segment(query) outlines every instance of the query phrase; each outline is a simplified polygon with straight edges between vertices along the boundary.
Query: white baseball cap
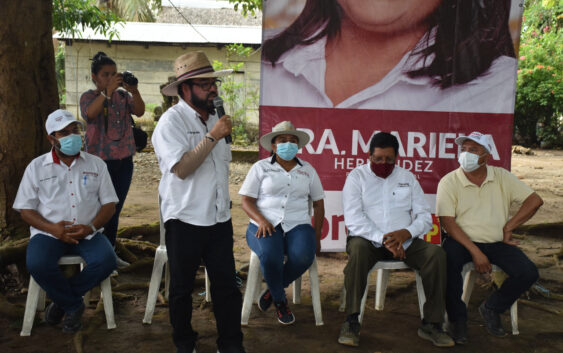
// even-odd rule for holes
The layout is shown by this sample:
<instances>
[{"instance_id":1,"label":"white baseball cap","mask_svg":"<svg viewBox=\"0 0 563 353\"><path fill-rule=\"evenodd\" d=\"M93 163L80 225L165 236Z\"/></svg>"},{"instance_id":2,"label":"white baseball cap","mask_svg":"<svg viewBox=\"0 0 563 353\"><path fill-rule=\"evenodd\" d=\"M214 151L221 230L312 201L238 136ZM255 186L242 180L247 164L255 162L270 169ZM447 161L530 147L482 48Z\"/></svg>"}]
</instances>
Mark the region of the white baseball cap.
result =
<instances>
[{"instance_id":1,"label":"white baseball cap","mask_svg":"<svg viewBox=\"0 0 563 353\"><path fill-rule=\"evenodd\" d=\"M467 140L471 140L479 144L485 148L490 155L492 148L491 140L490 139L490 135L485 135L479 132L474 131L476 132L472 132L467 136L461 136L455 139L455 143L460 146Z\"/></svg>"},{"instance_id":2,"label":"white baseball cap","mask_svg":"<svg viewBox=\"0 0 563 353\"><path fill-rule=\"evenodd\" d=\"M73 114L65 110L59 109L49 114L49 115L45 124L46 130L49 135L54 132L59 131L63 129L67 126L72 123L78 123L83 126L83 123L75 118Z\"/></svg>"}]
</instances>

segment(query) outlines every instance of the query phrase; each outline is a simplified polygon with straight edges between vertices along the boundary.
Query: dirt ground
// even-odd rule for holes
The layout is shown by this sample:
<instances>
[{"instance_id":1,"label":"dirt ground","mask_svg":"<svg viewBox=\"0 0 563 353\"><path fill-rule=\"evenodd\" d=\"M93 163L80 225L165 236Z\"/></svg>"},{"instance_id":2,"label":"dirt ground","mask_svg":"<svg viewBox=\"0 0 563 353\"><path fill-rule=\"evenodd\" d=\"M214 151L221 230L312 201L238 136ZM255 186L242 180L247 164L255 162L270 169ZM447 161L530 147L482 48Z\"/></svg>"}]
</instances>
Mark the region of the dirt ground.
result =
<instances>
[{"instance_id":1,"label":"dirt ground","mask_svg":"<svg viewBox=\"0 0 563 353\"><path fill-rule=\"evenodd\" d=\"M340 291L343 281L342 270L346 262L346 254L322 254L318 259L324 325L316 327L310 298L308 276L304 276L302 304L290 306L296 317L296 323L288 328L278 324L273 311L262 313L254 306L248 327L243 328L246 352L291 353L325 352L433 352L439 350L427 342L422 340L415 334L420 321L413 271L397 271L391 274L384 308L382 312L374 310L374 291L370 291L362 331L360 348L349 348L339 345L336 340L345 315L338 311ZM521 298L559 311L559 315L520 302L518 306L519 335L498 339L487 334L477 311L478 305L492 290L487 279L482 277L477 280L469 305L469 344L452 348L451 352L563 352L563 301L543 298L533 292ZM85 327L84 352L174 352L167 306L158 303L151 325L142 325L147 293L146 289L126 290L127 298L114 298L117 329L106 331L103 311L95 310L96 302L92 302L83 319ZM515 174L539 193L546 203L528 224L563 221L563 151L534 151L534 155L512 155L512 169ZM135 158L134 180L120 220L120 227L158 222L157 189L160 173L153 153L140 153ZM75 342L79 337L63 334L58 327L51 327L41 322L42 313L38 315L30 337L19 337L21 320L11 321L0 316L0 352L75 352ZM548 237L527 236L523 239L521 247L540 269L540 284L555 293L563 294L563 268L553 255L560 250L562 234L560 230ZM230 180L235 241L234 249L237 269L244 269L249 260L249 251L244 236L248 218L241 209L238 191L251 163L232 163ZM194 296L193 326L199 332L198 353L216 352L216 334L212 306L204 301L203 273L199 273ZM148 283L152 268L150 264L132 273L122 273L114 279L114 285L126 283ZM11 302L21 306L25 305L25 293L8 296ZM504 327L510 332L510 316L503 314ZM158 234L152 234L139 239L158 242ZM288 297L292 298L291 289L287 288ZM375 284L375 277L370 283Z\"/></svg>"}]
</instances>

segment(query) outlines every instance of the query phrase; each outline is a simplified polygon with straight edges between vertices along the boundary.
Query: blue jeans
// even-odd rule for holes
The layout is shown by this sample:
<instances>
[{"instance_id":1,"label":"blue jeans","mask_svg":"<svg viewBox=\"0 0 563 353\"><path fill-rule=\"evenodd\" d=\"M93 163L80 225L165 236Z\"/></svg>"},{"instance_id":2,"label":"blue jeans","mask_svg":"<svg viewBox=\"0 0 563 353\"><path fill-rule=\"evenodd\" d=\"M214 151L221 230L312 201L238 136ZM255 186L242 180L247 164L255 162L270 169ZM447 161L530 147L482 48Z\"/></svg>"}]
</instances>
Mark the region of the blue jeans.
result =
<instances>
[{"instance_id":1,"label":"blue jeans","mask_svg":"<svg viewBox=\"0 0 563 353\"><path fill-rule=\"evenodd\" d=\"M527 290L536 282L539 276L537 268L533 262L517 247L500 242L490 243L478 243L474 243L487 257L490 263L499 266L508 276L499 289L491 294L485 303L488 308L498 313L503 313ZM450 321L467 321L467 309L461 298L463 287L461 272L464 265L473 259L466 248L451 237L447 237L444 241L443 247L447 256L446 310Z\"/></svg>"},{"instance_id":2,"label":"blue jeans","mask_svg":"<svg viewBox=\"0 0 563 353\"><path fill-rule=\"evenodd\" d=\"M119 201L116 205L116 210L113 216L104 226L104 233L112 245L115 245L116 238L120 213L122 209L132 181L133 169L133 162L132 156L119 160L107 160L105 161L115 190Z\"/></svg>"},{"instance_id":3,"label":"blue jeans","mask_svg":"<svg viewBox=\"0 0 563 353\"><path fill-rule=\"evenodd\" d=\"M82 240L77 244L69 244L52 237L42 234L37 234L31 238L27 247L26 258L27 269L41 288L45 290L48 297L66 312L72 312L78 309L83 301L83 295L110 275L116 267L116 257L111 245L103 234L97 233L91 240ZM85 260L86 265L82 271L70 278L65 278L57 262L63 255L79 255Z\"/></svg>"},{"instance_id":4,"label":"blue jeans","mask_svg":"<svg viewBox=\"0 0 563 353\"><path fill-rule=\"evenodd\" d=\"M261 270L273 298L275 302L281 302L286 300L284 289L303 274L311 265L315 259L316 245L315 232L312 226L308 224L302 224L295 227L288 232L284 232L280 225L275 228L275 232L270 236L258 238L256 236L257 226L250 222L246 235L247 242L252 251L256 253L260 261ZM287 255L287 259L284 264L284 255Z\"/></svg>"}]
</instances>

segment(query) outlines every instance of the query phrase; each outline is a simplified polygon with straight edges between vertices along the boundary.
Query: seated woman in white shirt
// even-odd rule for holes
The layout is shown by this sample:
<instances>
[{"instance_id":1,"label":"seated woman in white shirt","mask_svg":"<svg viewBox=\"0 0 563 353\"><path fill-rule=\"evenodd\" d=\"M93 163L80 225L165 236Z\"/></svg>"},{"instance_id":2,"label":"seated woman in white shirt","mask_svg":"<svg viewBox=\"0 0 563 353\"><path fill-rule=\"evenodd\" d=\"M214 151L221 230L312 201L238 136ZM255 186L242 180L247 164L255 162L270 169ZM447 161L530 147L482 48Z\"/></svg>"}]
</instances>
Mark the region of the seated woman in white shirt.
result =
<instances>
[{"instance_id":1,"label":"seated woman in white shirt","mask_svg":"<svg viewBox=\"0 0 563 353\"><path fill-rule=\"evenodd\" d=\"M271 132L261 137L260 142L261 146L272 153L271 157L259 161L252 166L239 192L242 196L242 207L251 219L246 235L248 246L259 256L262 273L267 284L266 290L261 294L258 306L261 311L266 311L274 302L278 321L283 324L291 324L296 320L288 306L285 294L285 288L299 277L311 266L316 253L320 252L320 242L322 226L324 219L324 192L318 174L310 164L297 158L295 153L309 142L309 136L304 132L296 130L291 122L283 121L275 126ZM310 200L313 206L314 228L311 224Z\"/></svg>"},{"instance_id":2,"label":"seated woman in white shirt","mask_svg":"<svg viewBox=\"0 0 563 353\"><path fill-rule=\"evenodd\" d=\"M515 96L514 92L517 63L508 25L512 0L461 1L457 0L411 0L389 1L357 0L307 0L304 10L291 25L276 35L266 32L263 49L261 105L276 106L432 111L479 112L484 113L513 113Z\"/></svg>"}]
</instances>

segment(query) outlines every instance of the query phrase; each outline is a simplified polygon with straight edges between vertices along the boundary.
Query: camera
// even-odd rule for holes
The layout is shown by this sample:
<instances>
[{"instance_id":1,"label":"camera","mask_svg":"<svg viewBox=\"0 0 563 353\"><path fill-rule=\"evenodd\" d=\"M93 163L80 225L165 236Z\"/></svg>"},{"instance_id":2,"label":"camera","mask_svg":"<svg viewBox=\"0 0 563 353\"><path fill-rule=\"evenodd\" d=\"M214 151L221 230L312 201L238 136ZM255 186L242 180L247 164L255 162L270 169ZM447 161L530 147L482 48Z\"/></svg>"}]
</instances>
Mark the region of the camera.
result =
<instances>
[{"instance_id":1,"label":"camera","mask_svg":"<svg viewBox=\"0 0 563 353\"><path fill-rule=\"evenodd\" d=\"M123 82L131 86L136 86L138 83L138 79L134 76L132 72L128 71L124 71L122 74Z\"/></svg>"}]
</instances>

